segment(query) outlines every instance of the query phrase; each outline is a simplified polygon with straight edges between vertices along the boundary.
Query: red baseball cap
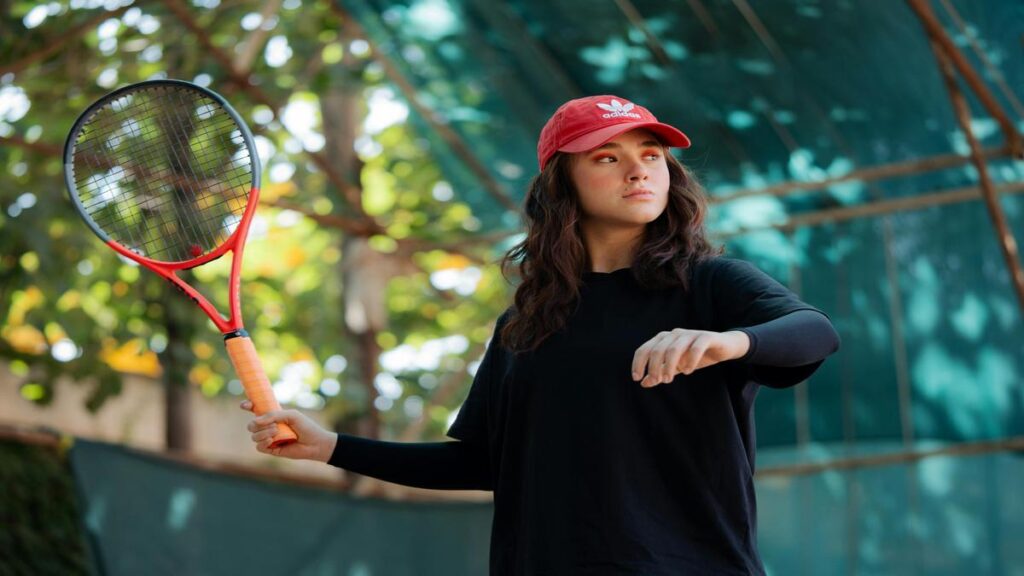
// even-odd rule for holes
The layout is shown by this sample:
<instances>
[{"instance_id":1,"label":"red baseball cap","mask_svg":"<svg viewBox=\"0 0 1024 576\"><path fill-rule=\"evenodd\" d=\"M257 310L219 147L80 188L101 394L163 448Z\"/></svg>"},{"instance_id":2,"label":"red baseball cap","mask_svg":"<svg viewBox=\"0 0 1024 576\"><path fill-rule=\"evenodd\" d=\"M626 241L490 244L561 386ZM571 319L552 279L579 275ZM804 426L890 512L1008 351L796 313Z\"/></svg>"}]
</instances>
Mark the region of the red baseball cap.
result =
<instances>
[{"instance_id":1,"label":"red baseball cap","mask_svg":"<svg viewBox=\"0 0 1024 576\"><path fill-rule=\"evenodd\" d=\"M571 100L559 107L542 129L538 143L537 151L540 170L544 169L549 159L558 151L574 153L593 149L630 130L641 128L651 130L666 146L686 148L691 145L689 138L678 129L658 121L650 111L623 98L611 95L597 95Z\"/></svg>"}]
</instances>

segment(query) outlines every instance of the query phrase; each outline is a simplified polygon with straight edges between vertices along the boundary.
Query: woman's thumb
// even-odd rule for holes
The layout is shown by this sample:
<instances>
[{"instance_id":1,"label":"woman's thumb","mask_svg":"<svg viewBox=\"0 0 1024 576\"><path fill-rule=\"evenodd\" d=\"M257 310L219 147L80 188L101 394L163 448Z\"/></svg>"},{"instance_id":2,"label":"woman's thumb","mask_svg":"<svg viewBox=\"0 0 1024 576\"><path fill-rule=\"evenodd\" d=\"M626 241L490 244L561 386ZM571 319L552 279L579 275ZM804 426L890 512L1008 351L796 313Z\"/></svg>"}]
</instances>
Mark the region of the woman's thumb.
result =
<instances>
[{"instance_id":1,"label":"woman's thumb","mask_svg":"<svg viewBox=\"0 0 1024 576\"><path fill-rule=\"evenodd\" d=\"M274 423L288 423L289 419L285 410L278 410L274 411L270 411L256 416L254 420L257 426L264 427Z\"/></svg>"},{"instance_id":2,"label":"woman's thumb","mask_svg":"<svg viewBox=\"0 0 1024 576\"><path fill-rule=\"evenodd\" d=\"M273 422L286 424L294 429L300 429L305 427L306 419L301 413L293 409L287 409L273 412L274 416Z\"/></svg>"}]
</instances>

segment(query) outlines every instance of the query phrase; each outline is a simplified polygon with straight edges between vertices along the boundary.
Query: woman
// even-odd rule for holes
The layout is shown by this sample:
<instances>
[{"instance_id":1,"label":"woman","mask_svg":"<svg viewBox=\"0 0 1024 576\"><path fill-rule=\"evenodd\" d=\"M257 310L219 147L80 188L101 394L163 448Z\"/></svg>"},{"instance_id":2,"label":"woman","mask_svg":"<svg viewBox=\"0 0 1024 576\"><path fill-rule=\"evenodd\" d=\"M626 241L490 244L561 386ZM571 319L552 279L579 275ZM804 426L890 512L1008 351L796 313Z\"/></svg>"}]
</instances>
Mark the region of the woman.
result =
<instances>
[{"instance_id":1,"label":"woman","mask_svg":"<svg viewBox=\"0 0 1024 576\"><path fill-rule=\"evenodd\" d=\"M258 450L266 453L277 422L287 422L300 434L298 443L270 452L283 457L313 459L399 484L440 489L481 489L495 492L490 561L492 575L531 574L764 574L756 543L754 398L760 386L788 387L807 379L840 342L827 316L748 263L722 256L705 238L706 196L697 181L665 148L690 146L689 138L639 106L610 95L567 101L548 121L538 141L539 172L525 196L528 237L504 256L503 270L517 260L522 279L511 307L500 316L469 393L447 435L457 441L409 444L378 441L325 431L295 410L257 416L249 427Z\"/></svg>"}]
</instances>

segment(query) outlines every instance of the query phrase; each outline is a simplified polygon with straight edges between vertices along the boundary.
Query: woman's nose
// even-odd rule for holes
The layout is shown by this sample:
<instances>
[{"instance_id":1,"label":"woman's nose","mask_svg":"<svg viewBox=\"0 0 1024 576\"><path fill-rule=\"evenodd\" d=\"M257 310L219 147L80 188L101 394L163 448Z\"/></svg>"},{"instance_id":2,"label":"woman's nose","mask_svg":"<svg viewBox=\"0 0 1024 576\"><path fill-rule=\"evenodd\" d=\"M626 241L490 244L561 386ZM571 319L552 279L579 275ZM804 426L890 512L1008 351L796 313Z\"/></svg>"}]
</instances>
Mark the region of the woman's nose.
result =
<instances>
[{"instance_id":1,"label":"woman's nose","mask_svg":"<svg viewBox=\"0 0 1024 576\"><path fill-rule=\"evenodd\" d=\"M645 180L647 177L647 169L640 161L634 161L627 172L627 177L629 181Z\"/></svg>"}]
</instances>

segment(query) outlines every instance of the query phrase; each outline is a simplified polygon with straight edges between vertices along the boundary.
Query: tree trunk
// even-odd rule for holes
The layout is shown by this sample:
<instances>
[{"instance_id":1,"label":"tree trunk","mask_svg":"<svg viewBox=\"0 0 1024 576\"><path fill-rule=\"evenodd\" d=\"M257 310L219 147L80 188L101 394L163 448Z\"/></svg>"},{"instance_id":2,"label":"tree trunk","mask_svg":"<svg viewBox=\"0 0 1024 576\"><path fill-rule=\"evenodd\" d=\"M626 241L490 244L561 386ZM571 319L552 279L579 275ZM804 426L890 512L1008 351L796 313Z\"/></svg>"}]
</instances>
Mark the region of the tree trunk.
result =
<instances>
[{"instance_id":1,"label":"tree trunk","mask_svg":"<svg viewBox=\"0 0 1024 576\"><path fill-rule=\"evenodd\" d=\"M189 381L189 374L194 364L194 355L191 348L191 343L194 331L193 316L202 314L189 303L182 301L182 296L168 286L165 290L164 305L164 324L167 336L167 347L158 355L163 371L162 379L165 392L165 434L166 450L176 452L192 452L193 415Z\"/></svg>"},{"instance_id":2,"label":"tree trunk","mask_svg":"<svg viewBox=\"0 0 1024 576\"><path fill-rule=\"evenodd\" d=\"M365 282L370 271L361 265L365 262L359 256L366 250L365 238L346 236L339 239L342 256L339 271L343 288L344 324L349 341L353 343L352 365L350 384L363 387L362 406L333 423L336 430L370 438L380 438L379 415L375 403L377 393L374 383L377 373L377 361L380 351L376 341L380 322L378 317L371 320L364 302L369 287ZM352 81L360 77L363 64L353 57L348 48L355 36L350 22L343 22L338 41L346 51L341 62L325 71L331 78L328 89L321 95L321 114L325 139L324 154L347 182L361 189L362 162L355 152L354 143L359 131L362 81ZM352 206L342 190L331 189L332 197L337 211L346 216L358 216L362 213L361 206Z\"/></svg>"}]
</instances>

